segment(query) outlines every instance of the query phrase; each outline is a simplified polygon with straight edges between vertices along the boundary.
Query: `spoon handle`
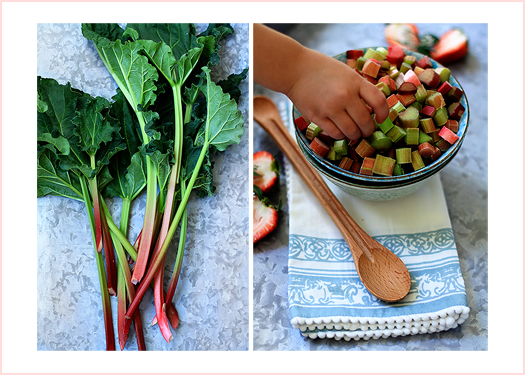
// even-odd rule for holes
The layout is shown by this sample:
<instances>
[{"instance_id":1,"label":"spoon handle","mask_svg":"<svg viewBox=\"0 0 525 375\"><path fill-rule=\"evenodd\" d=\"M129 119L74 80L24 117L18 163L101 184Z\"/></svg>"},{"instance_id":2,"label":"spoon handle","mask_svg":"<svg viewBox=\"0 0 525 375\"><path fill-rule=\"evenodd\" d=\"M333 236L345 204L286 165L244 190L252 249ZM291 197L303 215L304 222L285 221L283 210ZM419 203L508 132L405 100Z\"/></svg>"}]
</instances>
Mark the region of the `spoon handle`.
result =
<instances>
[{"instance_id":1,"label":"spoon handle","mask_svg":"<svg viewBox=\"0 0 525 375\"><path fill-rule=\"evenodd\" d=\"M370 248L377 247L377 242L364 232L348 213L344 207L333 193L319 174L305 159L301 153L300 149L286 129L280 118L274 118L267 120L259 120L254 117L260 125L273 139L280 149L288 159L331 218L350 248L354 257L356 264L363 253L373 262L373 257L369 250Z\"/></svg>"}]
</instances>

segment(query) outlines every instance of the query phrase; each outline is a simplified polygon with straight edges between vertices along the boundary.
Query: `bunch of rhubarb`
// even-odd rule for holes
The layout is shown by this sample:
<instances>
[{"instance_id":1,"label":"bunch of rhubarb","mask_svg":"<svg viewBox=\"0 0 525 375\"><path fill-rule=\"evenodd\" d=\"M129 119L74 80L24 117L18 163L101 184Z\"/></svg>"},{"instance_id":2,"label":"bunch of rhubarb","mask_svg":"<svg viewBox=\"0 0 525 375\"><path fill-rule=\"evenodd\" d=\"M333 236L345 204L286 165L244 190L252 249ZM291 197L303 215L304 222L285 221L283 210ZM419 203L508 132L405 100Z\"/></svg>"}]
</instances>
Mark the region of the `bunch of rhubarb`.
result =
<instances>
[{"instance_id":1,"label":"bunch of rhubarb","mask_svg":"<svg viewBox=\"0 0 525 375\"><path fill-rule=\"evenodd\" d=\"M179 318L173 299L181 271L187 228L187 204L193 191L200 197L213 196L212 154L226 150L228 146L239 142L244 131L244 120L237 106L240 82L246 78L247 70L216 83L210 78L211 68L220 63L220 41L234 32L229 24L212 24L198 36L193 24L128 24L125 29L116 24L82 24L83 36L92 41L102 61L119 87L111 101L89 95L66 85L58 84L55 80L38 77L38 196L55 195L76 199L85 203L93 239L103 303L107 350L115 350L115 338L111 311L110 294L118 297L118 339L121 351L125 346L132 323L134 323L139 350L146 350L139 307L146 290L153 287L156 313L154 320L166 341L171 342L172 330L178 326ZM131 203L143 193L146 201L142 230L137 238L127 238ZM166 253L177 231L180 237L168 291L163 290ZM121 199L120 225L115 224L106 205L106 199Z\"/></svg>"},{"instance_id":2,"label":"bunch of rhubarb","mask_svg":"<svg viewBox=\"0 0 525 375\"><path fill-rule=\"evenodd\" d=\"M253 164L254 168L253 183L253 243L257 242L275 230L278 223L278 216L280 209L280 203L278 208L274 207L266 195L272 191L278 184L280 172L280 165L273 155L266 151L259 151L253 154Z\"/></svg>"},{"instance_id":3,"label":"bunch of rhubarb","mask_svg":"<svg viewBox=\"0 0 525 375\"><path fill-rule=\"evenodd\" d=\"M442 64L447 64L464 58L468 52L468 37L460 28L452 28L439 37L429 34L419 35L419 30L415 24L403 23L394 23L392 24L386 24L384 32L386 41L391 46L398 46L404 49L421 53L429 56L436 61Z\"/></svg>"},{"instance_id":4,"label":"bunch of rhubarb","mask_svg":"<svg viewBox=\"0 0 525 375\"><path fill-rule=\"evenodd\" d=\"M344 170L363 175L394 176L416 171L434 162L459 139L458 133L460 120L465 113L465 108L460 102L464 94L461 89L450 82L450 69L439 66L426 56L419 59L397 46L364 49L346 51L347 64L358 72L363 78L372 83L384 94L390 109L388 118L383 123L377 123L371 108L369 108L375 124L375 131L371 136L352 141L348 139L333 139L318 126L303 116L295 118L295 124L298 130L302 132L310 144L310 148L320 156Z\"/></svg>"}]
</instances>

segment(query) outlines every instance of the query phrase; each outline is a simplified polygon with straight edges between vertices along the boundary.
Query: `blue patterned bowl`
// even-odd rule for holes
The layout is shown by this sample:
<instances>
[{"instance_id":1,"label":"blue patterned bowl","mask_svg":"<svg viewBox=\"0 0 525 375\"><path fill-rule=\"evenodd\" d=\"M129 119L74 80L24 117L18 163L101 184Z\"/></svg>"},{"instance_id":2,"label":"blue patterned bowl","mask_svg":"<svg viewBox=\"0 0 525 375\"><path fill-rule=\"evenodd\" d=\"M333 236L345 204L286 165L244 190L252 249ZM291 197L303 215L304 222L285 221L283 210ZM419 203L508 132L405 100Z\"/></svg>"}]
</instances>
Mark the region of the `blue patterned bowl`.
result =
<instances>
[{"instance_id":1,"label":"blue patterned bowl","mask_svg":"<svg viewBox=\"0 0 525 375\"><path fill-rule=\"evenodd\" d=\"M458 152L463 142L467 132L469 123L469 107L465 92L460 102L466 110L459 122L459 129L457 134L460 138L434 162L419 170L402 175L389 177L381 176L367 176L354 173L344 170L315 153L309 146L309 141L296 127L295 132L298 143L303 154L313 167L329 180L346 192L352 195L371 200L389 200L399 198L412 193L422 186L426 179L434 175L446 166ZM464 92L459 83L451 73L449 81L453 86L457 86ZM346 63L346 52L333 57ZM415 52L405 51L406 55L413 55L420 59L423 55ZM294 120L301 115L294 106L293 113ZM442 65L432 60L433 68L443 67Z\"/></svg>"}]
</instances>

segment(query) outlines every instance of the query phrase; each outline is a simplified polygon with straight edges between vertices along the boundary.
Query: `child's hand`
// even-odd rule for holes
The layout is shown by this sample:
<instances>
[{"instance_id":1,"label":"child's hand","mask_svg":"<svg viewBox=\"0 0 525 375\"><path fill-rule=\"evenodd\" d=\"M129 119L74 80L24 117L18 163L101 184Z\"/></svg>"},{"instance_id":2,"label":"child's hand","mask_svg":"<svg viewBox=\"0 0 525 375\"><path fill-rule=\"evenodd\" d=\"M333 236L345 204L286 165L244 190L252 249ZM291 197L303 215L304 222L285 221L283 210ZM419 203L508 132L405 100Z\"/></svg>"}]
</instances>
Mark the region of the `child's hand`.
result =
<instances>
[{"instance_id":1,"label":"child's hand","mask_svg":"<svg viewBox=\"0 0 525 375\"><path fill-rule=\"evenodd\" d=\"M376 115L376 121L381 123L388 117L389 109L385 96L371 83L362 78L355 70L328 56L309 49L305 49L297 58L296 63L297 72L295 81L286 94L302 114L329 134L333 139L341 139L345 137L354 140L362 136L366 137L372 134L374 130L374 124L370 112L362 101L363 100L371 107Z\"/></svg>"}]
</instances>

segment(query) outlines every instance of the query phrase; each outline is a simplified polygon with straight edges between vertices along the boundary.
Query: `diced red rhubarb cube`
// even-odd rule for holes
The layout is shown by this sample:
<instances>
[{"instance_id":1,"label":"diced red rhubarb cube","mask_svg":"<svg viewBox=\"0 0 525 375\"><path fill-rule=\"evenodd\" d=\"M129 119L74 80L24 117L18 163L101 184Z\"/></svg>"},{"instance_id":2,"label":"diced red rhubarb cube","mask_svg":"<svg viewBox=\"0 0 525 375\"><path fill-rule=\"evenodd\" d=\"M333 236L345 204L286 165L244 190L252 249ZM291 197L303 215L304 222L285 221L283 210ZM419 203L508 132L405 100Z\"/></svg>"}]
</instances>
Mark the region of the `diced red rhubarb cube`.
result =
<instances>
[{"instance_id":1,"label":"diced red rhubarb cube","mask_svg":"<svg viewBox=\"0 0 525 375\"><path fill-rule=\"evenodd\" d=\"M440 81L440 77L438 73L433 69L429 68L430 69L426 69L416 77L420 80L420 82L426 85L426 87L431 88L435 88L439 85Z\"/></svg>"},{"instance_id":2,"label":"diced red rhubarb cube","mask_svg":"<svg viewBox=\"0 0 525 375\"><path fill-rule=\"evenodd\" d=\"M356 153L363 158L372 156L375 153L376 149L370 145L370 144L367 140L363 138L355 149Z\"/></svg>"},{"instance_id":3,"label":"diced red rhubarb cube","mask_svg":"<svg viewBox=\"0 0 525 375\"><path fill-rule=\"evenodd\" d=\"M378 84L380 82L384 82L388 87L390 90L390 92L394 92L396 90L396 86L395 82L390 76L386 75L385 75L378 80Z\"/></svg>"},{"instance_id":4,"label":"diced red rhubarb cube","mask_svg":"<svg viewBox=\"0 0 525 375\"><path fill-rule=\"evenodd\" d=\"M404 95L398 94L396 95L401 103L404 107L408 107L409 106L416 101L416 99L414 95Z\"/></svg>"},{"instance_id":5,"label":"diced red rhubarb cube","mask_svg":"<svg viewBox=\"0 0 525 375\"><path fill-rule=\"evenodd\" d=\"M425 105L420 112L420 114L429 117L434 117L436 110L437 109L430 105Z\"/></svg>"},{"instance_id":6,"label":"diced red rhubarb cube","mask_svg":"<svg viewBox=\"0 0 525 375\"><path fill-rule=\"evenodd\" d=\"M448 81L444 81L438 88L438 92L440 92L443 96L449 92L452 88L453 87Z\"/></svg>"},{"instance_id":7,"label":"diced red rhubarb cube","mask_svg":"<svg viewBox=\"0 0 525 375\"><path fill-rule=\"evenodd\" d=\"M405 56L405 54L402 48L398 46L394 45L392 45L388 47L388 51L386 59L392 64L394 64L399 68L403 61Z\"/></svg>"},{"instance_id":8,"label":"diced red rhubarb cube","mask_svg":"<svg viewBox=\"0 0 525 375\"><path fill-rule=\"evenodd\" d=\"M398 89L398 94L403 95L412 95L416 93L417 91L417 87L414 83L406 81L407 80L405 78L405 82L401 84L399 88ZM406 74L405 77L406 78Z\"/></svg>"},{"instance_id":9,"label":"diced red rhubarb cube","mask_svg":"<svg viewBox=\"0 0 525 375\"><path fill-rule=\"evenodd\" d=\"M316 135L328 146L332 145L334 143L334 139L328 135L328 133L323 130L322 130Z\"/></svg>"},{"instance_id":10,"label":"diced red rhubarb cube","mask_svg":"<svg viewBox=\"0 0 525 375\"><path fill-rule=\"evenodd\" d=\"M364 52L365 51L357 49L359 50L348 50L346 51L346 55L347 59L354 59L356 60L364 55Z\"/></svg>"},{"instance_id":11,"label":"diced red rhubarb cube","mask_svg":"<svg viewBox=\"0 0 525 375\"><path fill-rule=\"evenodd\" d=\"M330 149L330 147L323 142L319 137L315 137L311 143L310 146L314 152L315 152L320 156L324 158L327 154Z\"/></svg>"},{"instance_id":12,"label":"diced red rhubarb cube","mask_svg":"<svg viewBox=\"0 0 525 375\"><path fill-rule=\"evenodd\" d=\"M353 173L359 174L361 167L361 163L357 161L354 161L351 166L349 171Z\"/></svg>"},{"instance_id":13,"label":"diced red rhubarb cube","mask_svg":"<svg viewBox=\"0 0 525 375\"><path fill-rule=\"evenodd\" d=\"M341 159L341 160L339 164L339 168L341 168L348 171L351 167L354 161L351 159L345 156Z\"/></svg>"},{"instance_id":14,"label":"diced red rhubarb cube","mask_svg":"<svg viewBox=\"0 0 525 375\"><path fill-rule=\"evenodd\" d=\"M441 155L441 150L437 147L435 145L434 150L435 148L435 152L434 154L430 156L430 158L432 161L436 161Z\"/></svg>"},{"instance_id":15,"label":"diced red rhubarb cube","mask_svg":"<svg viewBox=\"0 0 525 375\"><path fill-rule=\"evenodd\" d=\"M349 67L356 69L357 65L357 60L355 59L347 59L347 62L346 62Z\"/></svg>"},{"instance_id":16,"label":"diced red rhubarb cube","mask_svg":"<svg viewBox=\"0 0 525 375\"><path fill-rule=\"evenodd\" d=\"M445 126L443 126L440 131L439 134L440 138L441 137L445 140L452 145L459 139L459 136L455 134L455 133Z\"/></svg>"},{"instance_id":17,"label":"diced red rhubarb cube","mask_svg":"<svg viewBox=\"0 0 525 375\"><path fill-rule=\"evenodd\" d=\"M418 150L421 156L424 157L429 157L435 154L435 150L434 146L427 142L424 142L418 146Z\"/></svg>"},{"instance_id":18,"label":"diced red rhubarb cube","mask_svg":"<svg viewBox=\"0 0 525 375\"><path fill-rule=\"evenodd\" d=\"M363 160L359 173L363 175L373 175L373 169L375 162L375 158L365 157Z\"/></svg>"},{"instance_id":19,"label":"diced red rhubarb cube","mask_svg":"<svg viewBox=\"0 0 525 375\"><path fill-rule=\"evenodd\" d=\"M387 102L390 108L396 104L399 100L395 94L392 94L387 98Z\"/></svg>"},{"instance_id":20,"label":"diced red rhubarb cube","mask_svg":"<svg viewBox=\"0 0 525 375\"><path fill-rule=\"evenodd\" d=\"M455 120L460 120L461 117L465 111L465 109L461 103L457 102L452 104L448 107L448 110L449 118Z\"/></svg>"},{"instance_id":21,"label":"diced red rhubarb cube","mask_svg":"<svg viewBox=\"0 0 525 375\"><path fill-rule=\"evenodd\" d=\"M432 68L433 66L431 61L429 57L427 56L423 56L418 62L418 66L423 69Z\"/></svg>"},{"instance_id":22,"label":"diced red rhubarb cube","mask_svg":"<svg viewBox=\"0 0 525 375\"><path fill-rule=\"evenodd\" d=\"M294 120L295 124L300 132L304 130L308 127L309 123L302 115Z\"/></svg>"}]
</instances>

